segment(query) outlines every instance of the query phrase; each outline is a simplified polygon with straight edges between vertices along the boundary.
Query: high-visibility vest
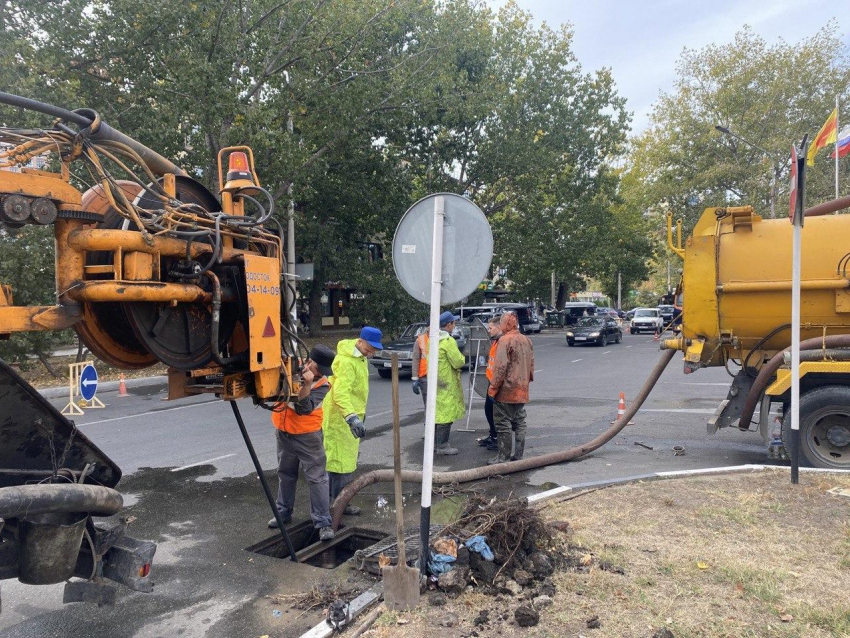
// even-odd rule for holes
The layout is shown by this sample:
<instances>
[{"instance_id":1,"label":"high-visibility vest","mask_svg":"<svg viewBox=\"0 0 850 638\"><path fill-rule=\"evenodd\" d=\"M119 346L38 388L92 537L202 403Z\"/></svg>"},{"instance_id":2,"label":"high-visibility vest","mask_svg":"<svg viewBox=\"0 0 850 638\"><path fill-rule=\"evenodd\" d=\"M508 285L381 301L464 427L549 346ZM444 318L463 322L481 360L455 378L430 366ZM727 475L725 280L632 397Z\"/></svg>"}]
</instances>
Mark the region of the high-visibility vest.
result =
<instances>
[{"instance_id":1,"label":"high-visibility vest","mask_svg":"<svg viewBox=\"0 0 850 638\"><path fill-rule=\"evenodd\" d=\"M282 404L282 411L272 413L272 422L276 428L287 433L296 435L309 433L318 431L322 429L323 413L323 409L321 405L308 414L304 415L297 414L296 411L287 404ZM327 378L323 376L312 385L311 390L315 389L329 383Z\"/></svg>"},{"instance_id":2,"label":"high-visibility vest","mask_svg":"<svg viewBox=\"0 0 850 638\"><path fill-rule=\"evenodd\" d=\"M490 347L487 366L486 371L486 376L488 381L492 380L493 370L495 366L495 359L498 340L494 340Z\"/></svg>"},{"instance_id":3,"label":"high-visibility vest","mask_svg":"<svg viewBox=\"0 0 850 638\"><path fill-rule=\"evenodd\" d=\"M429 337L428 333L422 333L417 339L420 351L420 356L418 374L419 378L425 377L427 374L427 362L429 342Z\"/></svg>"}]
</instances>

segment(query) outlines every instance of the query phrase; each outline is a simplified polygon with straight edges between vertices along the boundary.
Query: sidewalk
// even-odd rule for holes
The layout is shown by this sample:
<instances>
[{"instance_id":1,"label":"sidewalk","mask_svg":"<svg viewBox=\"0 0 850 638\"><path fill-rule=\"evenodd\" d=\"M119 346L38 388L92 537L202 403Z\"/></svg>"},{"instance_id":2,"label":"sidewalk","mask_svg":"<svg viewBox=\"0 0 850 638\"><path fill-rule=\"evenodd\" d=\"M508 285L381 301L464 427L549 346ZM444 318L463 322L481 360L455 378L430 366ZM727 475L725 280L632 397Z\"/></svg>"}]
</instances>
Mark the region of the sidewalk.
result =
<instances>
[{"instance_id":1,"label":"sidewalk","mask_svg":"<svg viewBox=\"0 0 850 638\"><path fill-rule=\"evenodd\" d=\"M128 389L149 386L158 386L167 387L168 379L166 375L158 375L149 377L126 379L125 384ZM48 399L67 397L69 393L69 387L66 385L40 389L38 391L42 396ZM117 392L119 387L120 381L106 381L99 384L97 390L98 395L109 392Z\"/></svg>"}]
</instances>

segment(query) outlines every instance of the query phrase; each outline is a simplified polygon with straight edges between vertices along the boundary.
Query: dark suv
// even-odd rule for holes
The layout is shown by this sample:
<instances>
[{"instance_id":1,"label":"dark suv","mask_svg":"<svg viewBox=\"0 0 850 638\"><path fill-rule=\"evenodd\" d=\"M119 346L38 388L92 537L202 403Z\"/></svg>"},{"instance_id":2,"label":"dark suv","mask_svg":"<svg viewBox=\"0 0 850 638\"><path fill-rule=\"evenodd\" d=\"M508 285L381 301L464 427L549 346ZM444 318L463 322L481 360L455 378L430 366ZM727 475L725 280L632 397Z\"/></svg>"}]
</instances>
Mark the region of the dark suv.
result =
<instances>
[{"instance_id":1,"label":"dark suv","mask_svg":"<svg viewBox=\"0 0 850 638\"><path fill-rule=\"evenodd\" d=\"M524 334L536 333L540 333L542 329L542 325L538 316L534 308L526 304L518 303L500 303L496 304L487 304L487 307L493 309L497 314L507 311L514 311L517 315L520 332Z\"/></svg>"},{"instance_id":2,"label":"dark suv","mask_svg":"<svg viewBox=\"0 0 850 638\"><path fill-rule=\"evenodd\" d=\"M399 355L399 373L408 373L412 372L412 360L413 348L416 338L423 332L428 331L428 322L417 322L407 326L398 339L384 345L384 349L375 354L369 361L377 370L380 377L385 378L391 378L391 356L394 351ZM468 326L464 327L459 321L452 335L456 339L459 350L464 354L468 337Z\"/></svg>"}]
</instances>

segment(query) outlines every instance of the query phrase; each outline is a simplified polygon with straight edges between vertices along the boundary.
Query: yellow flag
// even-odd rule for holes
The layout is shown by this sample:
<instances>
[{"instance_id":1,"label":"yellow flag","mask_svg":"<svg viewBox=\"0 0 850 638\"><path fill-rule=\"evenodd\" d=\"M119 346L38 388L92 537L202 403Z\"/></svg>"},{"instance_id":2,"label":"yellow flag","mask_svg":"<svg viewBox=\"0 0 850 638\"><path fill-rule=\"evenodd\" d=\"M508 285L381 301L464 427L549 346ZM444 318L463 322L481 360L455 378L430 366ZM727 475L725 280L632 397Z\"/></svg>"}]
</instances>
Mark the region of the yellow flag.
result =
<instances>
[{"instance_id":1,"label":"yellow flag","mask_svg":"<svg viewBox=\"0 0 850 638\"><path fill-rule=\"evenodd\" d=\"M807 165L813 166L815 158L820 149L830 144L835 144L837 137L837 123L838 111L836 107L831 113L822 127L812 142L808 150L807 157Z\"/></svg>"}]
</instances>

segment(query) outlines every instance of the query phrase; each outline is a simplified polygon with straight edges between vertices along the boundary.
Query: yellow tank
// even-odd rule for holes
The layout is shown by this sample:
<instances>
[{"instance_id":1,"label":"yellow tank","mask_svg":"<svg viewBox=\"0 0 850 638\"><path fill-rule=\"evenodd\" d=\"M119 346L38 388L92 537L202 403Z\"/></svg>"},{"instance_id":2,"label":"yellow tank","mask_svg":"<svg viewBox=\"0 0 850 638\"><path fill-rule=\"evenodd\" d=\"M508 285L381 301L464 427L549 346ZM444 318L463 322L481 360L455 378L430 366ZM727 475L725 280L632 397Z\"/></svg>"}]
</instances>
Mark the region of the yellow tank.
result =
<instances>
[{"instance_id":1,"label":"yellow tank","mask_svg":"<svg viewBox=\"0 0 850 638\"><path fill-rule=\"evenodd\" d=\"M742 362L753 349L749 365L756 366L765 358L790 345L790 329L781 327L791 321L792 227L788 219L763 219L748 207L706 209L684 245L673 246L671 221L668 215L668 239L673 250L683 258L684 266L681 287L683 314L681 338L665 341L665 346L685 350L687 372L703 366L722 365L730 358ZM841 263L846 254L850 260L850 215L828 215L806 219L802 235L801 339L850 332L850 267Z\"/></svg>"}]
</instances>

